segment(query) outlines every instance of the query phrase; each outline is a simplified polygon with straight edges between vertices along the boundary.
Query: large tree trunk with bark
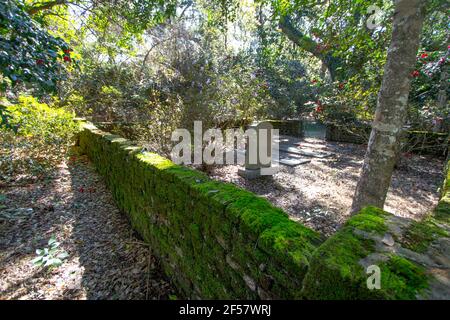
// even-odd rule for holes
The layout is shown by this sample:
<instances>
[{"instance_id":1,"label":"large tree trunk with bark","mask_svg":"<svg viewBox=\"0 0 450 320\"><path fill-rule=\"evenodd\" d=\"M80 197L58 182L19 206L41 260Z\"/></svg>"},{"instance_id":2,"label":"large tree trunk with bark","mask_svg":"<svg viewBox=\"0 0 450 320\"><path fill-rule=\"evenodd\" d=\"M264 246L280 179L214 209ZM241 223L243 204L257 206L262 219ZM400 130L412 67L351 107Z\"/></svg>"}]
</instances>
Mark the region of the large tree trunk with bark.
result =
<instances>
[{"instance_id":1,"label":"large tree trunk with bark","mask_svg":"<svg viewBox=\"0 0 450 320\"><path fill-rule=\"evenodd\" d=\"M446 110L448 102L447 91L448 91L449 73L449 68L447 64L447 60L450 52L450 48L447 48L447 52L443 59L443 64L442 69L439 86L439 89L437 97L437 105L439 110ZM446 113L439 129L444 132L448 132L450 128L450 114ZM450 35L447 39L446 46L450 41Z\"/></svg>"},{"instance_id":2,"label":"large tree trunk with bark","mask_svg":"<svg viewBox=\"0 0 450 320\"><path fill-rule=\"evenodd\" d=\"M411 78L411 73L415 64L425 12L426 0L396 0L395 5L392 38L388 51L382 84L378 97L376 110L362 172L356 188L351 211L353 215L367 205L371 205L383 208L399 148L400 137L407 113L407 107Z\"/></svg>"}]
</instances>

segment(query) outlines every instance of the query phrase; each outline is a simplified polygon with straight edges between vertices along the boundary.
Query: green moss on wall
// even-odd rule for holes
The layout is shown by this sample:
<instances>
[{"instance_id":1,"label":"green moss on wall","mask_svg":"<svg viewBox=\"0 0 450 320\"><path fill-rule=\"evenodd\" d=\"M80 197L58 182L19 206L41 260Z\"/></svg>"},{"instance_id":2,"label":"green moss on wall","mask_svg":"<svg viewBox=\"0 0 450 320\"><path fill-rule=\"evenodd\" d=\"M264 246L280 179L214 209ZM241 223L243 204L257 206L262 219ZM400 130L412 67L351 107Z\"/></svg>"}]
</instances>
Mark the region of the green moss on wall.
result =
<instances>
[{"instance_id":1,"label":"green moss on wall","mask_svg":"<svg viewBox=\"0 0 450 320\"><path fill-rule=\"evenodd\" d=\"M413 251L422 253L426 251L431 243L441 237L448 237L449 233L438 224L435 219L430 217L423 221L419 222L412 222L410 226L405 233L402 238L402 243L403 247L407 248Z\"/></svg>"},{"instance_id":2,"label":"green moss on wall","mask_svg":"<svg viewBox=\"0 0 450 320\"><path fill-rule=\"evenodd\" d=\"M439 221L450 225L450 159L447 163L445 170L445 178L441 188L441 198L437 206L434 211L434 218Z\"/></svg>"},{"instance_id":3,"label":"green moss on wall","mask_svg":"<svg viewBox=\"0 0 450 320\"><path fill-rule=\"evenodd\" d=\"M264 199L230 184L210 180L204 173L177 165L165 158L153 153L141 152L142 148L121 137L103 132L88 123L78 137L80 147L91 159L109 187L119 208L128 215L133 226L151 246L154 253L160 257L162 265L166 273L187 298L248 298L299 298L303 279L314 251L322 241L320 235L312 230L290 220L287 214Z\"/></svg>"},{"instance_id":4,"label":"green moss on wall","mask_svg":"<svg viewBox=\"0 0 450 320\"><path fill-rule=\"evenodd\" d=\"M387 261L380 264L381 276L381 288L383 288L383 298L387 299L408 300L412 300L417 299L418 295L422 294L429 286L428 282L429 280L424 268L402 257L395 255L391 255Z\"/></svg>"},{"instance_id":5,"label":"green moss on wall","mask_svg":"<svg viewBox=\"0 0 450 320\"><path fill-rule=\"evenodd\" d=\"M380 209L376 207L366 207L361 210L360 214L356 215L348 221L346 225L363 231L370 232L375 232L381 234L387 231L387 227L385 223L385 219L389 214Z\"/></svg>"},{"instance_id":6,"label":"green moss on wall","mask_svg":"<svg viewBox=\"0 0 450 320\"><path fill-rule=\"evenodd\" d=\"M308 299L359 299L372 298L369 291L366 288L366 284L364 280L365 274L364 268L359 264L359 260L365 257L373 251L373 242L354 235L351 227L346 227L330 238L316 251L310 263L310 267L303 284L303 296Z\"/></svg>"},{"instance_id":7,"label":"green moss on wall","mask_svg":"<svg viewBox=\"0 0 450 320\"><path fill-rule=\"evenodd\" d=\"M429 287L429 280L424 268L403 257L385 252L379 254L376 243L373 239L379 238L387 230L386 221L391 215L379 209L372 207L367 207L348 221L342 229L324 242L314 254L310 262L310 267L304 281L302 295L308 299L414 299ZM381 288L370 290L367 285L367 280L370 275L366 273L364 261L371 257L371 263L380 267L381 275Z\"/></svg>"}]
</instances>

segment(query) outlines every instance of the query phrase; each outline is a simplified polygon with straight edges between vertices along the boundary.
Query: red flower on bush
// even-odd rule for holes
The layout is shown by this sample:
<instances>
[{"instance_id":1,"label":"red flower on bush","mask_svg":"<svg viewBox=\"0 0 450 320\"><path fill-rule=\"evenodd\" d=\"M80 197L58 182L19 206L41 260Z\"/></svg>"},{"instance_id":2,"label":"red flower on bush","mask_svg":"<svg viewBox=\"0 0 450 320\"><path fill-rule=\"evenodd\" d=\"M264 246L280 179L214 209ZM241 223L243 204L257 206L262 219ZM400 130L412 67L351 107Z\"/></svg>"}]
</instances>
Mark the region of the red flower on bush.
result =
<instances>
[{"instance_id":1,"label":"red flower on bush","mask_svg":"<svg viewBox=\"0 0 450 320\"><path fill-rule=\"evenodd\" d=\"M421 54L420 58L423 59L427 58L428 56L428 54L424 53L422 54Z\"/></svg>"},{"instance_id":2,"label":"red flower on bush","mask_svg":"<svg viewBox=\"0 0 450 320\"><path fill-rule=\"evenodd\" d=\"M36 62L37 65L43 65L44 64L44 60L40 59L37 59Z\"/></svg>"},{"instance_id":3,"label":"red flower on bush","mask_svg":"<svg viewBox=\"0 0 450 320\"><path fill-rule=\"evenodd\" d=\"M69 54L70 54L71 51L72 53L72 50L70 49L66 49L65 48L64 53Z\"/></svg>"},{"instance_id":4,"label":"red flower on bush","mask_svg":"<svg viewBox=\"0 0 450 320\"><path fill-rule=\"evenodd\" d=\"M75 156L71 156L69 159L69 163L71 164L76 162L77 161L77 157Z\"/></svg>"},{"instance_id":5,"label":"red flower on bush","mask_svg":"<svg viewBox=\"0 0 450 320\"><path fill-rule=\"evenodd\" d=\"M411 73L412 77L418 77L420 73L419 72L418 70L415 70Z\"/></svg>"},{"instance_id":6,"label":"red flower on bush","mask_svg":"<svg viewBox=\"0 0 450 320\"><path fill-rule=\"evenodd\" d=\"M344 83L339 83L338 87L340 88L338 89L343 89L344 87Z\"/></svg>"},{"instance_id":7,"label":"red flower on bush","mask_svg":"<svg viewBox=\"0 0 450 320\"><path fill-rule=\"evenodd\" d=\"M71 60L72 59L68 56L64 56L63 58L65 62L70 62Z\"/></svg>"},{"instance_id":8,"label":"red flower on bush","mask_svg":"<svg viewBox=\"0 0 450 320\"><path fill-rule=\"evenodd\" d=\"M316 113L320 113L323 112L323 106L320 100L317 100L316 103L315 111Z\"/></svg>"},{"instance_id":9,"label":"red flower on bush","mask_svg":"<svg viewBox=\"0 0 450 320\"><path fill-rule=\"evenodd\" d=\"M318 80L314 79L310 82L313 84L317 83L317 81Z\"/></svg>"}]
</instances>

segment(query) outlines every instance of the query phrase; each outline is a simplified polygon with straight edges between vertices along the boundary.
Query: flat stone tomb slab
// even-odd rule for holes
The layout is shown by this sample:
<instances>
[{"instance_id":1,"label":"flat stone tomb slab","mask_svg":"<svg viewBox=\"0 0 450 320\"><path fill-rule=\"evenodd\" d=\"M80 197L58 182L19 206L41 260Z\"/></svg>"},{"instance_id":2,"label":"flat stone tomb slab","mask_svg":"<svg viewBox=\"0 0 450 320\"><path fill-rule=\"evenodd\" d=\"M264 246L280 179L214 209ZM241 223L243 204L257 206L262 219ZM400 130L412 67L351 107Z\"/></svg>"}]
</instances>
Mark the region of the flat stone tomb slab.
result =
<instances>
[{"instance_id":1,"label":"flat stone tomb slab","mask_svg":"<svg viewBox=\"0 0 450 320\"><path fill-rule=\"evenodd\" d=\"M302 150L296 147L282 146L280 146L279 150L282 151L289 153L297 154L310 157L320 158L324 158L328 157L332 155L332 153L326 152L317 152L309 150Z\"/></svg>"},{"instance_id":2,"label":"flat stone tomb slab","mask_svg":"<svg viewBox=\"0 0 450 320\"><path fill-rule=\"evenodd\" d=\"M307 159L299 159L291 158L287 157L289 158L284 158L280 159L279 163L285 165L293 167L303 164L311 162L311 160Z\"/></svg>"}]
</instances>

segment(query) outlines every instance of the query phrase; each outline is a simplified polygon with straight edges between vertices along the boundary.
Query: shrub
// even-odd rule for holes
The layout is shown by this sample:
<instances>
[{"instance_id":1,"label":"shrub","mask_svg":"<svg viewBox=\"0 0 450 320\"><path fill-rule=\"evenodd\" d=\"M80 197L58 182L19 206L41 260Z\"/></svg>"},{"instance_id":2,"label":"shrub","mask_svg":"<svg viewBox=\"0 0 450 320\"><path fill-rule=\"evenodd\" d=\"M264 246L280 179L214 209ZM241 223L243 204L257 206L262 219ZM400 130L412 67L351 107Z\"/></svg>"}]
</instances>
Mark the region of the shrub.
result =
<instances>
[{"instance_id":1,"label":"shrub","mask_svg":"<svg viewBox=\"0 0 450 320\"><path fill-rule=\"evenodd\" d=\"M33 175L38 176L43 174L56 164L60 162L62 158L66 153L72 141L72 138L77 131L78 126L73 120L74 115L60 108L53 108L44 103L39 103L35 98L28 96L20 96L16 104L10 104L5 107L10 116L9 123L15 130L5 128L1 128L0 150L0 170L2 173L0 180L9 181L20 177Z\"/></svg>"}]
</instances>

